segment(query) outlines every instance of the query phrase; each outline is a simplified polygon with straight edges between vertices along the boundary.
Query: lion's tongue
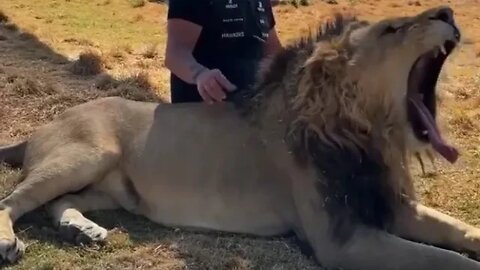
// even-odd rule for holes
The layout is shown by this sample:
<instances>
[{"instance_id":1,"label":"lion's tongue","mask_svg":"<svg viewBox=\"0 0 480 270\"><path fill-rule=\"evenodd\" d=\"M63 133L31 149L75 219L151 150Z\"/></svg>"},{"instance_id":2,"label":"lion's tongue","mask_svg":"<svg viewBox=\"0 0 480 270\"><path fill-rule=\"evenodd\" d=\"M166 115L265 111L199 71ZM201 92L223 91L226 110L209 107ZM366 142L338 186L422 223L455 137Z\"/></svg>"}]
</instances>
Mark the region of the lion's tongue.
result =
<instances>
[{"instance_id":1,"label":"lion's tongue","mask_svg":"<svg viewBox=\"0 0 480 270\"><path fill-rule=\"evenodd\" d=\"M423 124L427 128L429 139L434 149L440 154L447 160L453 164L458 158L458 151L453 147L446 144L441 136L435 121L431 114L420 99L414 97L409 99L416 108L418 113L419 114Z\"/></svg>"}]
</instances>

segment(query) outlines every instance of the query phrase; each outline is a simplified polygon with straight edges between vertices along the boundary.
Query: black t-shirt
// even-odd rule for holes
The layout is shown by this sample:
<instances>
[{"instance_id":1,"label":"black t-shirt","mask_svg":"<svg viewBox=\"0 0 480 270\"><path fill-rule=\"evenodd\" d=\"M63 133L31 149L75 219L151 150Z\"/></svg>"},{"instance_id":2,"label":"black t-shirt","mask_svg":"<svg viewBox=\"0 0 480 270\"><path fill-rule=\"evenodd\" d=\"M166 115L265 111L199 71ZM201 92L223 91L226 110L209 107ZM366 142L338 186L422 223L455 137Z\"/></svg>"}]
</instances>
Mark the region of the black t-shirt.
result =
<instances>
[{"instance_id":1,"label":"black t-shirt","mask_svg":"<svg viewBox=\"0 0 480 270\"><path fill-rule=\"evenodd\" d=\"M202 31L193 52L194 58L201 64L211 69L216 68L220 69L227 78L240 89L246 88L253 83L258 63L263 54L263 45L275 23L270 0L169 0L168 18L176 18L190 21L201 26ZM185 82L171 73L171 81L172 102L191 101L202 101L196 86Z\"/></svg>"}]
</instances>

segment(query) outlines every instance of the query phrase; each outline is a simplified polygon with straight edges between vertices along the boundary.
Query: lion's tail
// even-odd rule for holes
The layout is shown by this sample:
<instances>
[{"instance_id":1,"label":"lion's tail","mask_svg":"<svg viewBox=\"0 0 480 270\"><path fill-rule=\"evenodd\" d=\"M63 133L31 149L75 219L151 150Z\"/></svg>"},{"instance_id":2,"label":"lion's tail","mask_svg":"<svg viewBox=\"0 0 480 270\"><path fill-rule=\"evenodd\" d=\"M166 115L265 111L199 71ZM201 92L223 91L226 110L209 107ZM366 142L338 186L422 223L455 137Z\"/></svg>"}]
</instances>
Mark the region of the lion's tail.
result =
<instances>
[{"instance_id":1,"label":"lion's tail","mask_svg":"<svg viewBox=\"0 0 480 270\"><path fill-rule=\"evenodd\" d=\"M25 155L25 151L27 146L27 141L23 141L23 142L5 146L0 146L0 163L4 162L10 166L18 168L22 167L23 165Z\"/></svg>"}]
</instances>

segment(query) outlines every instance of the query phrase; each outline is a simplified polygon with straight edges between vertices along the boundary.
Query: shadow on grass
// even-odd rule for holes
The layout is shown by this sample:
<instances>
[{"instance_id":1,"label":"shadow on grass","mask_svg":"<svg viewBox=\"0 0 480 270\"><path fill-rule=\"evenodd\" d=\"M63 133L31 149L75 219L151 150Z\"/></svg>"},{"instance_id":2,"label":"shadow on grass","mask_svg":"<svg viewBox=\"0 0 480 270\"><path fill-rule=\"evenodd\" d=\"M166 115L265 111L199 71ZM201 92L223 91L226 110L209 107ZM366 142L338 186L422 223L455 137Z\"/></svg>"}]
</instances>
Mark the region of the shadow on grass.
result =
<instances>
[{"instance_id":1,"label":"shadow on grass","mask_svg":"<svg viewBox=\"0 0 480 270\"><path fill-rule=\"evenodd\" d=\"M121 96L130 99L142 101L153 101L166 102L157 95L153 86L148 80L148 74L146 79L136 74L120 79L114 78L106 72L104 67L105 61L100 54L91 49L86 49L74 60L69 59L38 39L34 34L22 31L18 26L9 20L8 16L0 10L0 54L10 55L10 60L1 62L0 66L19 68L35 69L34 64L39 64L42 70L56 71L56 73L64 79L74 81L81 83L90 83L94 91L88 91L87 100L105 96ZM96 87L96 80L101 80L105 86L107 84L111 87ZM77 91L70 94L87 94L87 88L82 91ZM35 74L38 70L32 70ZM28 77L31 74L24 74ZM104 82L112 82L109 84Z\"/></svg>"},{"instance_id":2,"label":"shadow on grass","mask_svg":"<svg viewBox=\"0 0 480 270\"><path fill-rule=\"evenodd\" d=\"M96 211L84 213L86 217L110 231L117 230L128 232L129 240L136 244L144 244L155 243L164 239L166 235L179 233L179 235L186 233L193 235L197 234L205 236L220 237L231 237L249 239L271 240L289 238L293 236L289 235L274 237L256 237L248 235L222 232L206 231L187 228L178 228L168 227L151 221L143 216L132 214L123 210L110 210L106 211ZM64 244L51 221L51 219L47 213L42 207L25 215L16 222L16 231L30 238L49 242L53 244L58 244L60 248Z\"/></svg>"},{"instance_id":3,"label":"shadow on grass","mask_svg":"<svg viewBox=\"0 0 480 270\"><path fill-rule=\"evenodd\" d=\"M34 35L30 33L21 31L17 25L10 21L9 17L5 13L0 10L0 36L4 37L0 43L0 48L3 47L1 42L11 41L15 42L15 45L18 50L16 54L21 58L17 60L24 60L28 61L37 60L41 60L49 62L53 64L60 65L69 63L68 59L55 51L47 45L42 42Z\"/></svg>"},{"instance_id":4,"label":"shadow on grass","mask_svg":"<svg viewBox=\"0 0 480 270\"><path fill-rule=\"evenodd\" d=\"M271 269L283 264L285 268L280 267L279 269L322 269L315 265L314 260L303 255L294 235L287 235L279 237L255 237L249 235L166 227L150 221L142 216L134 215L122 210L115 211L98 211L85 214L85 216L110 231L106 243L95 249L95 253L100 252L107 259L109 253L130 250L142 251L155 254L157 249L162 249L162 252L174 252L176 258L180 258L191 269L250 269L258 266L262 269ZM40 241L61 250L69 250L77 248L70 243L65 243L51 224L51 220L43 209L39 209L22 217L16 225L16 230L21 239ZM111 263L116 267L125 266L121 259L115 257ZM155 262L158 258L154 255L151 260Z\"/></svg>"}]
</instances>

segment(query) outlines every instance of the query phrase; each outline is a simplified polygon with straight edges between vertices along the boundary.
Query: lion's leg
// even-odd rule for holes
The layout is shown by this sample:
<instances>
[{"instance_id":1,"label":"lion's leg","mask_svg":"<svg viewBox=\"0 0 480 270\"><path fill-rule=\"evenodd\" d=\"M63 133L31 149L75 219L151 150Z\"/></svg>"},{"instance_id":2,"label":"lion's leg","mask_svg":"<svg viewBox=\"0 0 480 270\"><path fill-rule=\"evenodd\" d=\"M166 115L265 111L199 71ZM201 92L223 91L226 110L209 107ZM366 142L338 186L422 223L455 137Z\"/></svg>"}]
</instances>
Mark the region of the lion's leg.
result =
<instances>
[{"instance_id":1,"label":"lion's leg","mask_svg":"<svg viewBox=\"0 0 480 270\"><path fill-rule=\"evenodd\" d=\"M383 231L377 230L360 225L348 224L353 232L351 236L344 244L332 234L332 227L331 218L322 209L322 200L311 185L296 185L303 180L296 177L294 190L296 203L301 225L318 261L326 267L337 268L348 270L374 270L378 269L389 270L449 270L453 269L472 270L480 270L480 263L465 257L455 252L407 240Z\"/></svg>"},{"instance_id":2,"label":"lion's leg","mask_svg":"<svg viewBox=\"0 0 480 270\"><path fill-rule=\"evenodd\" d=\"M326 228L323 222L308 221L307 237L308 236L316 258L324 267L339 268L346 270L401 270L405 269L414 270L449 270L453 269L472 270L480 270L480 263L465 257L458 253L440 248L410 241L382 231L360 226L353 228L353 235L344 243L339 242Z\"/></svg>"},{"instance_id":3,"label":"lion's leg","mask_svg":"<svg viewBox=\"0 0 480 270\"><path fill-rule=\"evenodd\" d=\"M393 231L401 237L416 241L452 249L458 251L466 251L472 253L479 257L480 253L480 229L465 223L459 220L433 209L417 203L413 202L399 210Z\"/></svg>"},{"instance_id":4,"label":"lion's leg","mask_svg":"<svg viewBox=\"0 0 480 270\"><path fill-rule=\"evenodd\" d=\"M58 227L60 235L67 241L77 244L103 241L107 236L107 230L88 219L81 213L98 210L107 210L116 209L120 207L109 195L101 191L89 188L78 194L71 194L63 196L52 202L49 208L49 212L53 219L54 224Z\"/></svg>"},{"instance_id":5,"label":"lion's leg","mask_svg":"<svg viewBox=\"0 0 480 270\"><path fill-rule=\"evenodd\" d=\"M79 190L94 182L104 175L118 160L117 154L109 151L105 151L86 145L81 145L73 144L65 146L57 151L53 151L27 168L25 179L16 187L14 191L0 202L0 257L4 260L11 262L15 261L23 254L24 246L15 236L12 226L17 219L26 213L52 200L61 195Z\"/></svg>"},{"instance_id":6,"label":"lion's leg","mask_svg":"<svg viewBox=\"0 0 480 270\"><path fill-rule=\"evenodd\" d=\"M108 173L102 181L97 182L78 194L71 194L63 196L51 203L49 211L53 219L54 224L58 226L60 233L66 240L77 244L82 243L103 241L107 236L107 230L96 224L82 215L81 213L98 210L109 210L121 208L131 212L135 213L137 207L138 199L126 176L119 170L114 169Z\"/></svg>"}]
</instances>

